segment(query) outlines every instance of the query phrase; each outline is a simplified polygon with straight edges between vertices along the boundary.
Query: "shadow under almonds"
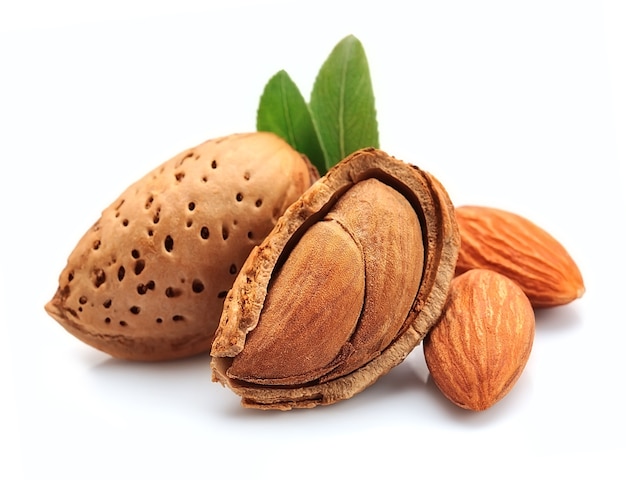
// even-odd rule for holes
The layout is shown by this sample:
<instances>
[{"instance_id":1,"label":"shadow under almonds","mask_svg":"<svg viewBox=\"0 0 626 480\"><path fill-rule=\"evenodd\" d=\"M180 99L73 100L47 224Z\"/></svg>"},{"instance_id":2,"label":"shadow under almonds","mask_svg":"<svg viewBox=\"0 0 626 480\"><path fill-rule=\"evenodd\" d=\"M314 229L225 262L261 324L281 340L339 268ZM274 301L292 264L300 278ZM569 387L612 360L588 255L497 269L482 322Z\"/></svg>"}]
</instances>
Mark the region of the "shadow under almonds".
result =
<instances>
[{"instance_id":1,"label":"shadow under almonds","mask_svg":"<svg viewBox=\"0 0 626 480\"><path fill-rule=\"evenodd\" d=\"M140 402L147 407L167 404L182 409L206 410L208 401L214 392L209 391L218 386L212 383L211 379L210 358L208 354L201 354L191 357L182 359L158 362L138 362L108 358L92 367L91 372L94 385L110 397L117 397L117 401L131 403Z\"/></svg>"},{"instance_id":2,"label":"shadow under almonds","mask_svg":"<svg viewBox=\"0 0 626 480\"><path fill-rule=\"evenodd\" d=\"M536 329L536 334L555 333L559 333L564 330L577 328L583 324L581 313L577 305L571 304L549 308L541 308L535 309Z\"/></svg>"}]
</instances>

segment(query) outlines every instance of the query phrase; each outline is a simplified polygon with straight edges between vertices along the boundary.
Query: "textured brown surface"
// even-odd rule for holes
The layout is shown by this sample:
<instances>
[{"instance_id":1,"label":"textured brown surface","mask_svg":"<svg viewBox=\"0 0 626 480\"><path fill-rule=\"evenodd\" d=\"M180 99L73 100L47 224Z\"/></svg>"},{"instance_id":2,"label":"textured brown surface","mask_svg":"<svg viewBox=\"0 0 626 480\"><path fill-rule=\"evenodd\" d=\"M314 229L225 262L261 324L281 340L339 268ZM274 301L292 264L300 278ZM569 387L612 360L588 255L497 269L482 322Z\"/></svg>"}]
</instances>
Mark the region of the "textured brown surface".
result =
<instances>
[{"instance_id":1,"label":"textured brown surface","mask_svg":"<svg viewBox=\"0 0 626 480\"><path fill-rule=\"evenodd\" d=\"M503 275L490 270L473 269L455 278L450 286L449 297L440 320L427 335L424 341L424 353L428 368L435 383L446 397L462 408L479 411L489 408L502 399L513 387L521 375L530 355L535 333L535 316L529 300L517 284Z\"/></svg>"},{"instance_id":2,"label":"textured brown surface","mask_svg":"<svg viewBox=\"0 0 626 480\"><path fill-rule=\"evenodd\" d=\"M551 307L566 304L582 296L585 290L582 275L577 265L561 243L543 229L524 217L504 210L481 206L461 206L456 208L456 215L461 237L461 244L456 270L457 275L474 268L486 268L500 273L516 281L527 295L534 307Z\"/></svg>"},{"instance_id":3,"label":"textured brown surface","mask_svg":"<svg viewBox=\"0 0 626 480\"><path fill-rule=\"evenodd\" d=\"M159 360L183 357L208 351L220 316L225 296L251 249L263 240L283 212L318 177L309 162L278 137L268 133L249 133L214 139L183 152L156 168L131 186L103 212L101 217L77 244L59 278L59 287L54 297L46 306L46 311L71 333L83 341L115 357L137 360Z\"/></svg>"},{"instance_id":4,"label":"textured brown surface","mask_svg":"<svg viewBox=\"0 0 626 480\"><path fill-rule=\"evenodd\" d=\"M404 359L437 320L445 301L448 287L453 275L459 241L452 205L443 187L428 173L375 149L366 149L354 153L332 169L287 210L268 237L248 257L227 298L212 350L212 367L214 380L225 384L242 397L243 405L257 408L276 409L304 408L333 403L350 397L366 388ZM355 302L364 297L365 303L354 306L344 296L341 302L327 302L328 292L320 292L319 297L306 290L302 297L297 292L309 273L323 271L328 265L329 286L350 284L341 277L361 278L344 261L335 264L316 255L325 248L303 248L305 256L297 259L302 280L293 284L292 304L300 305L285 316L265 314L270 308L265 304L275 295L272 291L300 244L312 232L312 226L328 222L341 224L357 245L370 244L358 251L371 260L365 261L365 293L361 295L363 283L355 283ZM275 374L266 374L262 362L256 357L267 342L254 340L255 355L246 356L246 338L255 339L255 329L268 332L281 330L275 323L289 323L290 319L301 329L304 340L291 332L282 347L292 361L332 349L340 350L327 366L315 358L312 369L302 368L303 377L295 375L282 384ZM315 308L326 318L325 329L314 326L321 333L310 336L304 329L309 318L313 326L318 319ZM419 248L401 246L403 241L384 243L398 234L418 239ZM270 355L280 355L268 360L279 373L281 338L276 338ZM351 306L362 313L356 319L353 334L346 326ZM389 198L373 197L370 188L382 193L379 183L392 191ZM379 204L397 206L396 210L379 210ZM314 237L321 244L325 236L314 232ZM347 207L339 207L352 194ZM409 294L400 288L414 288ZM412 211L405 219L405 209ZM401 303L410 294L408 303ZM297 273L289 276L297 280Z\"/></svg>"}]
</instances>

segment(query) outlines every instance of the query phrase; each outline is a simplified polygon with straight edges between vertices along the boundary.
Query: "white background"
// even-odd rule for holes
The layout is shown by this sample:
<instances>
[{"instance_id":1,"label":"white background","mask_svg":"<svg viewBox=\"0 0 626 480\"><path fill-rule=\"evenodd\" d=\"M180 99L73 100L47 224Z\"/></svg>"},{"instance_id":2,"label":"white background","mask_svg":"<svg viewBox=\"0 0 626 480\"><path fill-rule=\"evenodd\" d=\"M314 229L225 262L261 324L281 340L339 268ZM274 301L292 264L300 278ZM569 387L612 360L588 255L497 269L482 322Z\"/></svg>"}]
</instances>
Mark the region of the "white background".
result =
<instances>
[{"instance_id":1,"label":"white background","mask_svg":"<svg viewBox=\"0 0 626 480\"><path fill-rule=\"evenodd\" d=\"M617 1L356 1L175 1L52 2L5 0L0 5L0 170L1 189L0 278L0 475L2 479L207 478L356 478L366 476L398 478L453 474L468 478L517 478L580 475L601 478L625 478L626 428L622 391L626 331L623 224L626 211L626 70L625 3ZM579 264L588 290L583 298L565 307L537 312L535 347L525 371L512 393L486 413L465 412L446 401L429 378L421 348L370 389L341 404L302 411L264 412L242 409L235 394L211 382L207 356L155 365L119 362L80 343L43 312L43 306L55 291L59 274L79 237L128 184L178 152L213 137L254 129L258 98L268 77L284 67L308 97L316 72L335 44L347 34L357 35L367 51L376 95L382 149L433 173L445 184L455 204L475 203L502 207L526 216L559 238Z\"/></svg>"}]
</instances>

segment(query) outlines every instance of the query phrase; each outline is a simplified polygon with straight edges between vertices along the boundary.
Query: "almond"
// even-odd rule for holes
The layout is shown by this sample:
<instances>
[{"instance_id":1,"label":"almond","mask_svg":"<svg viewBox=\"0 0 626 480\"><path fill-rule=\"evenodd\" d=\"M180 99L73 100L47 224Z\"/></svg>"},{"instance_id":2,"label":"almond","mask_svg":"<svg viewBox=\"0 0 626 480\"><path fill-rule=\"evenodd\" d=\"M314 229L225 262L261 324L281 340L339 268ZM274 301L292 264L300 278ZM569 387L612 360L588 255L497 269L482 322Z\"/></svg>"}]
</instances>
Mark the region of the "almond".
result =
<instances>
[{"instance_id":1,"label":"almond","mask_svg":"<svg viewBox=\"0 0 626 480\"><path fill-rule=\"evenodd\" d=\"M268 133L249 133L213 139L184 151L157 167L126 189L107 209L78 242L60 276L57 292L45 307L47 312L72 334L84 342L115 357L133 360L161 360L186 357L209 350L226 295L250 251L264 239L285 209L305 191L318 176L307 160L276 135Z\"/></svg>"},{"instance_id":2,"label":"almond","mask_svg":"<svg viewBox=\"0 0 626 480\"><path fill-rule=\"evenodd\" d=\"M353 153L336 165L288 208L269 235L248 257L227 297L211 351L213 378L240 396L243 405L250 408L286 410L328 405L350 398L371 385L405 359L440 316L453 275L459 240L452 205L445 189L431 174L377 149L367 148Z\"/></svg>"},{"instance_id":3,"label":"almond","mask_svg":"<svg viewBox=\"0 0 626 480\"><path fill-rule=\"evenodd\" d=\"M462 206L456 208L456 215L461 237L461 246L456 268L457 275L474 268L484 268L493 270L502 274L517 282L528 297L534 307L550 307L566 304L582 296L585 290L580 270L566 249L550 234L529 220L521 216L504 210L481 206Z\"/></svg>"},{"instance_id":4,"label":"almond","mask_svg":"<svg viewBox=\"0 0 626 480\"><path fill-rule=\"evenodd\" d=\"M449 295L440 320L425 337L423 348L426 362L433 380L442 393L455 404L466 409L478 411L487 409L503 398L512 388L520 376L528 360L534 339L535 325L534 311L527 297L516 283L504 276L491 270L475 269L454 278L450 286Z\"/></svg>"}]
</instances>

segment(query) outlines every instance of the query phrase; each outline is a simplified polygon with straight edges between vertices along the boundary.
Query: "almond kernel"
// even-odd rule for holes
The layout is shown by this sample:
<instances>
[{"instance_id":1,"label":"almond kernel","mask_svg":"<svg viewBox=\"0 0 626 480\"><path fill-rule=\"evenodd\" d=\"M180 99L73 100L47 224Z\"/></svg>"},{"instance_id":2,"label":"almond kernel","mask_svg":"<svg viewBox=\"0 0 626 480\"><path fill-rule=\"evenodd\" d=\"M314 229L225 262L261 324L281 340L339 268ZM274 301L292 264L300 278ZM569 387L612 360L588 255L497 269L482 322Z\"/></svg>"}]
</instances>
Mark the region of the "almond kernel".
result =
<instances>
[{"instance_id":1,"label":"almond kernel","mask_svg":"<svg viewBox=\"0 0 626 480\"><path fill-rule=\"evenodd\" d=\"M566 304L581 297L585 290L582 275L577 265L562 244L546 231L522 216L504 210L480 206L460 206L455 211L461 237L461 245L456 267L456 275L475 268L491 269L504 275L518 283L526 294L534 307L551 307Z\"/></svg>"},{"instance_id":2,"label":"almond kernel","mask_svg":"<svg viewBox=\"0 0 626 480\"><path fill-rule=\"evenodd\" d=\"M465 409L480 411L491 407L509 393L519 378L528 360L534 339L535 325L534 311L527 297L516 283L504 276L490 270L474 269L455 277L450 286L449 295L440 320L425 337L423 347L426 362L433 380L441 392L455 404Z\"/></svg>"}]
</instances>

